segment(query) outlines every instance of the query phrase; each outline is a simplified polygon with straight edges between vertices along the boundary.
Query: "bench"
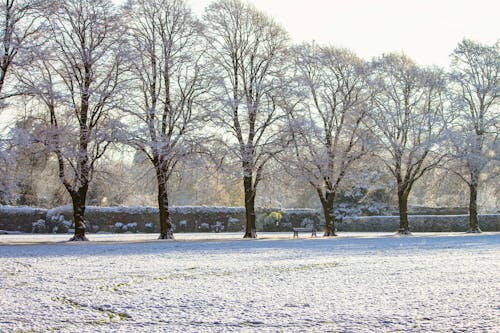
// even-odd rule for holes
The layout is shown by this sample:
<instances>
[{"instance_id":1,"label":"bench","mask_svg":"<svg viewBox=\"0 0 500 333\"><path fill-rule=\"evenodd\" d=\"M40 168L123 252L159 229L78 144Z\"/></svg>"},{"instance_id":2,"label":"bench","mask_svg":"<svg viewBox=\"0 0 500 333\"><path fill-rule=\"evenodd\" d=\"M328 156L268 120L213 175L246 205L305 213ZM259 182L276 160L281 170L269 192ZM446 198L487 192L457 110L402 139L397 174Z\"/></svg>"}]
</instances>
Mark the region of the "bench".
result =
<instances>
[{"instance_id":1,"label":"bench","mask_svg":"<svg viewBox=\"0 0 500 333\"><path fill-rule=\"evenodd\" d=\"M301 232L311 232L311 237L316 237L316 229L312 227L308 228L293 228L293 238L298 238L298 233Z\"/></svg>"}]
</instances>

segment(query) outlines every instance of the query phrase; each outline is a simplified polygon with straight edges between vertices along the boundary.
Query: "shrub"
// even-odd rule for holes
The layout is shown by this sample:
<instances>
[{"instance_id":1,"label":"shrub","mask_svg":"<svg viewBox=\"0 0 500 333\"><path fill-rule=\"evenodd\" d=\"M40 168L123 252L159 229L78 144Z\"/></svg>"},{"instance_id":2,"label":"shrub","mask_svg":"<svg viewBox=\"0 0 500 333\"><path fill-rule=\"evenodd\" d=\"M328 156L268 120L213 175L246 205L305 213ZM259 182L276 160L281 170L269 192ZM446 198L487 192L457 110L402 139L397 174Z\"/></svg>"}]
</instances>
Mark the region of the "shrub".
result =
<instances>
[{"instance_id":1,"label":"shrub","mask_svg":"<svg viewBox=\"0 0 500 333\"><path fill-rule=\"evenodd\" d=\"M71 229L73 224L71 220L66 220L63 214L55 214L50 216L48 219L49 228L51 232L56 233L68 233L70 229Z\"/></svg>"},{"instance_id":2,"label":"shrub","mask_svg":"<svg viewBox=\"0 0 500 333\"><path fill-rule=\"evenodd\" d=\"M45 221L45 220L40 219L35 222L32 222L32 233L46 233L47 231L47 227Z\"/></svg>"}]
</instances>

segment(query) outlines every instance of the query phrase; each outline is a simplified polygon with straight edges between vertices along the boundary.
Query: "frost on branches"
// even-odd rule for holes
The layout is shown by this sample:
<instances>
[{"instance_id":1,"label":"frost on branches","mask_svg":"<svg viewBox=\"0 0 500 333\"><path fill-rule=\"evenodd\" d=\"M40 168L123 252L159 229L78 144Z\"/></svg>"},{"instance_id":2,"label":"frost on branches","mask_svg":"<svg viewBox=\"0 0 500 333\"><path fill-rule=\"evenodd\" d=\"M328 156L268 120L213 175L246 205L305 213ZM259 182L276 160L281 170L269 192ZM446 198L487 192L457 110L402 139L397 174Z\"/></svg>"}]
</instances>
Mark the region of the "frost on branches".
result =
<instances>
[{"instance_id":1,"label":"frost on branches","mask_svg":"<svg viewBox=\"0 0 500 333\"><path fill-rule=\"evenodd\" d=\"M229 155L241 165L244 189L244 202L246 213L246 225L245 238L256 238L255 211L255 201L258 185L264 176L266 165L271 159L282 151L282 128L284 120L284 114L280 100L285 99L282 79L285 75L285 65L288 37L284 29L270 18L249 4L232 0L219 0L208 6L204 17L207 25L206 34L209 46L209 56L216 77L212 109L215 125L227 131L229 135L225 135L220 142L225 148Z\"/></svg>"},{"instance_id":2,"label":"frost on branches","mask_svg":"<svg viewBox=\"0 0 500 333\"><path fill-rule=\"evenodd\" d=\"M439 146L442 142L447 123L444 101L446 89L446 83L445 76L442 70L421 68L405 55L395 54L388 54L374 60L372 64L371 85L373 92L373 108L369 115L371 128L376 140L376 148L379 159L390 172L396 181L400 222L399 234L409 234L408 213L408 197L414 184L429 171L437 167L445 156Z\"/></svg>"},{"instance_id":3,"label":"frost on branches","mask_svg":"<svg viewBox=\"0 0 500 333\"><path fill-rule=\"evenodd\" d=\"M366 63L348 50L317 46L313 44L304 44L293 48L295 70L298 82L299 96L304 96L299 106L289 114L289 128L293 143L293 157L284 162L296 176L303 177L316 190L322 206L325 220L325 236L336 236L334 201L340 190L344 180L354 163L366 154L363 121L368 111L370 95L367 86L368 67Z\"/></svg>"},{"instance_id":4,"label":"frost on branches","mask_svg":"<svg viewBox=\"0 0 500 333\"><path fill-rule=\"evenodd\" d=\"M183 160L198 152L202 141L201 129L205 116L203 99L207 89L211 85L207 73L209 66L202 57L204 50L204 42L202 38L202 25L192 14L185 1L157 0L147 0L138 2L129 7L132 54L130 61L134 87L137 94L133 98L132 107L126 111L132 116L133 125L128 143L144 154L151 163L155 172L157 183L160 230L160 239L173 239L173 229L169 207L169 182L175 170Z\"/></svg>"},{"instance_id":5,"label":"frost on branches","mask_svg":"<svg viewBox=\"0 0 500 333\"><path fill-rule=\"evenodd\" d=\"M87 192L96 170L98 162L115 139L115 134L120 128L120 123L115 120L114 112L123 94L121 90L123 83L124 30L118 12L110 2L105 0L93 1L88 0L76 2L63 0L57 0L49 3L39 11L45 18L46 32L46 39L42 47L32 50L33 61L26 67L26 73L20 79L24 91L45 108L42 115L44 132L40 138L48 150L57 160L59 178L72 199L75 232L71 240L76 241L86 240L85 212Z\"/></svg>"}]
</instances>

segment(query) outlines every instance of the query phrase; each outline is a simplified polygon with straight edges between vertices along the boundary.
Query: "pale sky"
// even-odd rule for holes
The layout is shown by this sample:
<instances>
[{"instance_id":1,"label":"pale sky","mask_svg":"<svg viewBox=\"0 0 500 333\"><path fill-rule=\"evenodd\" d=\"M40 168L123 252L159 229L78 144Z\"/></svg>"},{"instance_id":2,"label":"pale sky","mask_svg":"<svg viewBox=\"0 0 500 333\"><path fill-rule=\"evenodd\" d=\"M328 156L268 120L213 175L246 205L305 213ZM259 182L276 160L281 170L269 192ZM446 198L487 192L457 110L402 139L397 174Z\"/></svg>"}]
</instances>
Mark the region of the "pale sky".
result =
<instances>
[{"instance_id":1,"label":"pale sky","mask_svg":"<svg viewBox=\"0 0 500 333\"><path fill-rule=\"evenodd\" d=\"M270 15L286 29L294 42L315 40L317 43L349 48L367 60L380 54L395 51L402 51L421 64L447 66L449 62L448 56L464 37L492 45L500 38L500 0L248 0L259 9ZM194 12L201 15L205 7L212 0L187 0Z\"/></svg>"}]
</instances>

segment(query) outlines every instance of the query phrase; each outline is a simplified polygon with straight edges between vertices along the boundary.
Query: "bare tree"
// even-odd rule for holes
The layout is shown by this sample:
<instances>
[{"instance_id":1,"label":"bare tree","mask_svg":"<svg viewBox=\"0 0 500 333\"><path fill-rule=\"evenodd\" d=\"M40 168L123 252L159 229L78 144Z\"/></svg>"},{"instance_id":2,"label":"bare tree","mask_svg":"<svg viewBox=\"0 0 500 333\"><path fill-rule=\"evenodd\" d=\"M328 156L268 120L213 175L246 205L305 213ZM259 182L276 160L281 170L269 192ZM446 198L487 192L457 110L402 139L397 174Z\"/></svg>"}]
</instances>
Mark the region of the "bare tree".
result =
<instances>
[{"instance_id":1,"label":"bare tree","mask_svg":"<svg viewBox=\"0 0 500 333\"><path fill-rule=\"evenodd\" d=\"M286 76L284 71L288 39L287 33L270 18L250 5L237 0L220 0L211 4L207 9L204 17L207 25L206 35L210 46L210 54L216 76L218 77L213 105L214 117L217 126L227 131L223 136L223 142L241 165L242 170L246 216L246 225L245 238L256 238L255 211L255 201L258 185L264 174L266 163L281 151L281 132L277 129L285 118L279 99L284 97L281 91L282 79Z\"/></svg>"},{"instance_id":2,"label":"bare tree","mask_svg":"<svg viewBox=\"0 0 500 333\"><path fill-rule=\"evenodd\" d=\"M35 101L45 106L47 111L45 119L47 126L43 140L49 152L53 153L57 160L59 178L72 199L75 230L72 240L86 240L86 227L84 219L87 193L100 159L114 139L113 134L120 127L112 112L117 108L118 101L123 93L120 89L123 85L124 29L120 22L120 15L110 0L57 0L44 9L50 31L46 44L35 52L32 63L21 80L26 94L33 96Z\"/></svg>"},{"instance_id":3,"label":"bare tree","mask_svg":"<svg viewBox=\"0 0 500 333\"><path fill-rule=\"evenodd\" d=\"M20 58L20 52L22 53L23 49L29 49L35 44L35 38L41 27L41 20L37 10L40 4L40 0L5 0L0 6L0 47L1 51L0 58L0 102L2 102L7 98L17 94L14 92L5 93L5 84L9 73L16 64L16 60Z\"/></svg>"},{"instance_id":4,"label":"bare tree","mask_svg":"<svg viewBox=\"0 0 500 333\"><path fill-rule=\"evenodd\" d=\"M368 67L366 63L351 52L347 50L330 47L319 47L313 44L305 44L294 48L295 62L299 84L304 91L305 97L301 111L290 113L290 128L295 150L295 158L287 163L298 177L305 177L306 181L316 190L322 206L325 219L325 236L336 236L334 201L352 165L366 153L362 123L367 114L370 97L367 81Z\"/></svg>"},{"instance_id":5,"label":"bare tree","mask_svg":"<svg viewBox=\"0 0 500 333\"><path fill-rule=\"evenodd\" d=\"M370 119L379 148L379 157L396 180L400 221L399 234L409 234L408 213L408 197L415 182L428 171L438 166L444 155L436 149L441 140L446 127L446 119L444 107L444 94L446 90L446 82L443 72L438 69L421 69L410 59L404 55L389 54L374 60L372 70L373 80L371 85L375 92L373 100L373 109L370 113Z\"/></svg>"},{"instance_id":6,"label":"bare tree","mask_svg":"<svg viewBox=\"0 0 500 333\"><path fill-rule=\"evenodd\" d=\"M202 25L193 15L184 0L138 0L131 7L131 24L133 56L133 74L140 96L135 99L136 105L130 112L139 123L134 130L133 137L129 142L137 149L143 152L153 165L157 181L160 228L160 239L173 239L173 231L169 208L169 181L178 164L197 151L200 129L203 124L204 116L202 106L204 94L209 86L206 73L208 64L203 63L204 43L202 36Z\"/></svg>"},{"instance_id":7,"label":"bare tree","mask_svg":"<svg viewBox=\"0 0 500 333\"><path fill-rule=\"evenodd\" d=\"M451 170L457 175L468 185L470 194L469 199L469 232L481 232L479 227L477 198L480 176L490 161L495 160L494 146L498 144L500 132L500 41L491 46L480 44L470 40L463 40L457 47L451 56L452 64L451 80L453 84L452 91L456 114L456 120L451 141L454 157L461 162L461 167L456 166Z\"/></svg>"}]
</instances>

